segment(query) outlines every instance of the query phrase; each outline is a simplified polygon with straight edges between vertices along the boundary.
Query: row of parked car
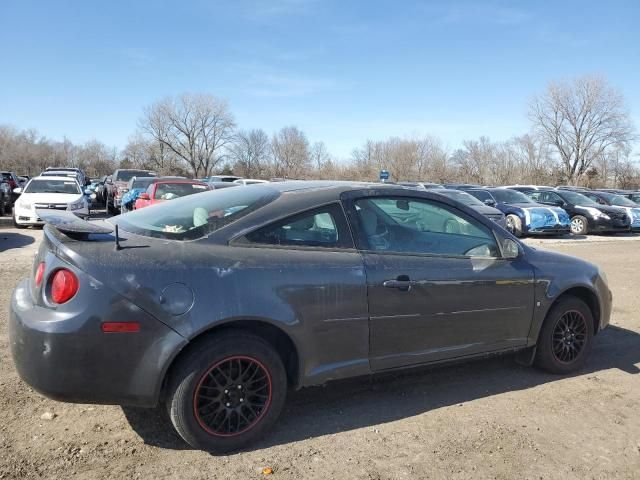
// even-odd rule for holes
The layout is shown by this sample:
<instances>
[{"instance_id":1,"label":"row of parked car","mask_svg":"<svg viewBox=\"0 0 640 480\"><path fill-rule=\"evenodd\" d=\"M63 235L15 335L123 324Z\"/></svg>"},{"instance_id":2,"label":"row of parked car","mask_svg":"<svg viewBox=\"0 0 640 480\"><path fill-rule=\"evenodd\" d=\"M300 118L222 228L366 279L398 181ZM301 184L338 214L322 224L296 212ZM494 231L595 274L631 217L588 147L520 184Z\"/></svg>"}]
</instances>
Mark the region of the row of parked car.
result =
<instances>
[{"instance_id":1,"label":"row of parked car","mask_svg":"<svg viewBox=\"0 0 640 480\"><path fill-rule=\"evenodd\" d=\"M439 184L423 182L398 182L403 185L415 188L428 189L455 199L477 210L503 226L518 236L533 235L559 235L571 233L577 235L585 235L595 233L640 231L640 192L609 189L599 190L568 186L553 187L532 185L517 185L498 187L488 187L464 184Z\"/></svg>"},{"instance_id":2,"label":"row of parked car","mask_svg":"<svg viewBox=\"0 0 640 480\"><path fill-rule=\"evenodd\" d=\"M110 213L115 214L145 207L157 203L200 192L204 190L212 190L231 187L244 186L259 183L266 183L266 180L250 179L229 175L219 175L196 179L190 179L179 176L158 176L154 171L135 169L118 169L111 175L92 180L88 186L95 203L105 206Z\"/></svg>"}]
</instances>

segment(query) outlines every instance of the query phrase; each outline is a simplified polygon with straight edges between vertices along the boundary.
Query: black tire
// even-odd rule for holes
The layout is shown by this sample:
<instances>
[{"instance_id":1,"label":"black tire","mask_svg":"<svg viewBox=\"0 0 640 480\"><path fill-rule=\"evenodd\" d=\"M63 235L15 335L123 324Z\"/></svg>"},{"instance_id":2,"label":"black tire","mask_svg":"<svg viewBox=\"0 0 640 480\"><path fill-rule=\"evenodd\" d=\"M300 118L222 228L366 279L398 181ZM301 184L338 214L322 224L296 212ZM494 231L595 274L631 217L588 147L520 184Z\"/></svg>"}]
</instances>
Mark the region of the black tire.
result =
<instances>
[{"instance_id":1,"label":"black tire","mask_svg":"<svg viewBox=\"0 0 640 480\"><path fill-rule=\"evenodd\" d=\"M575 216L571 218L571 233L578 235L586 235L588 232L588 220L583 216L579 215L575 215Z\"/></svg>"},{"instance_id":2,"label":"black tire","mask_svg":"<svg viewBox=\"0 0 640 480\"><path fill-rule=\"evenodd\" d=\"M4 216L5 214L5 200L4 195L1 199L0 197L0 216Z\"/></svg>"},{"instance_id":3,"label":"black tire","mask_svg":"<svg viewBox=\"0 0 640 480\"><path fill-rule=\"evenodd\" d=\"M13 224L15 228L20 229L24 229L28 227L26 225L22 225L17 223L15 217L15 211L13 216L12 214L12 216Z\"/></svg>"},{"instance_id":4,"label":"black tire","mask_svg":"<svg viewBox=\"0 0 640 480\"><path fill-rule=\"evenodd\" d=\"M181 359L171 373L166 404L172 424L180 436L192 447L216 453L224 453L237 450L259 439L276 421L284 405L287 391L287 375L281 359L272 346L263 339L252 334L239 331L227 332L196 345ZM244 375L243 379L234 378L234 365L238 376Z\"/></svg>"},{"instance_id":5,"label":"black tire","mask_svg":"<svg viewBox=\"0 0 640 480\"><path fill-rule=\"evenodd\" d=\"M523 236L522 227L522 221L518 216L513 214L506 215L506 221L507 229L514 235L519 238Z\"/></svg>"},{"instance_id":6,"label":"black tire","mask_svg":"<svg viewBox=\"0 0 640 480\"><path fill-rule=\"evenodd\" d=\"M539 335L535 360L536 366L555 374L566 374L578 370L583 367L591 350L594 331L594 325L593 314L584 301L572 296L566 296L550 309L546 317ZM563 328L573 322L579 327Z\"/></svg>"}]
</instances>

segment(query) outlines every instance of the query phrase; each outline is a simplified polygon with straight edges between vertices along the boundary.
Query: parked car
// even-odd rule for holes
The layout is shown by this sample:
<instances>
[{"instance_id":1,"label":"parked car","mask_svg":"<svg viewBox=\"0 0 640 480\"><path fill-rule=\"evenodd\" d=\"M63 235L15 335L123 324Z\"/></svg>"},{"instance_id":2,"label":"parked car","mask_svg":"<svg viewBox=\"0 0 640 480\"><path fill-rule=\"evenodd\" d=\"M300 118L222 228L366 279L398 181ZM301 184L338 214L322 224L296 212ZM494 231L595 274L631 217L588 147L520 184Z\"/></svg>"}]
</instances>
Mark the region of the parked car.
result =
<instances>
[{"instance_id":1,"label":"parked car","mask_svg":"<svg viewBox=\"0 0 640 480\"><path fill-rule=\"evenodd\" d=\"M140 194L135 201L135 210L181 197L204 192L210 190L209 184L193 180L181 179L172 179L168 180L164 179L159 179L148 186L146 192Z\"/></svg>"},{"instance_id":2,"label":"parked car","mask_svg":"<svg viewBox=\"0 0 640 480\"><path fill-rule=\"evenodd\" d=\"M46 170L39 175L42 177L65 177L73 179L77 181L81 187L84 188L86 182L82 173L77 171L69 170L58 171L54 170Z\"/></svg>"},{"instance_id":3,"label":"parked car","mask_svg":"<svg viewBox=\"0 0 640 480\"><path fill-rule=\"evenodd\" d=\"M10 204L13 205L17 198L17 194L13 193L15 189L19 187L19 179L17 175L13 172L9 171L0 171L0 176L5 182L9 184L11 192L10 197Z\"/></svg>"},{"instance_id":4,"label":"parked car","mask_svg":"<svg viewBox=\"0 0 640 480\"><path fill-rule=\"evenodd\" d=\"M410 182L412 181L407 182L403 181L404 182L395 182L396 184L404 186L425 189L444 189L445 187L440 184L428 182L418 182L420 181Z\"/></svg>"},{"instance_id":5,"label":"parked car","mask_svg":"<svg viewBox=\"0 0 640 480\"><path fill-rule=\"evenodd\" d=\"M74 178L49 176L39 176L30 180L24 190L18 187L13 191L20 195L13 208L13 223L16 228L24 228L31 225L40 225L45 224L36 211L46 209L68 211L78 216L89 217L89 203L87 197L79 184Z\"/></svg>"},{"instance_id":6,"label":"parked car","mask_svg":"<svg viewBox=\"0 0 640 480\"><path fill-rule=\"evenodd\" d=\"M127 190L122 197L121 202L121 213L125 213L134 209L136 201L141 194L147 191L147 189L151 183L158 180L159 177L133 177L128 183L126 190Z\"/></svg>"},{"instance_id":7,"label":"parked car","mask_svg":"<svg viewBox=\"0 0 640 480\"><path fill-rule=\"evenodd\" d=\"M12 190L9 183L0 177L0 216L2 216L6 213L11 211L13 203L12 200Z\"/></svg>"},{"instance_id":8,"label":"parked car","mask_svg":"<svg viewBox=\"0 0 640 480\"><path fill-rule=\"evenodd\" d=\"M517 236L534 235L558 235L570 233L570 219L567 213L559 207L542 205L533 201L521 192L505 188L487 188L483 189L470 189L466 191L489 206L493 206L505 214L507 229Z\"/></svg>"},{"instance_id":9,"label":"parked car","mask_svg":"<svg viewBox=\"0 0 640 480\"><path fill-rule=\"evenodd\" d=\"M106 188L106 204L107 210L111 213L119 213L122 196L127 192L127 183L134 177L144 177L157 176L155 172L149 170L129 169L117 169L111 176L107 177Z\"/></svg>"},{"instance_id":10,"label":"parked car","mask_svg":"<svg viewBox=\"0 0 640 480\"><path fill-rule=\"evenodd\" d=\"M636 232L640 231L640 205L639 205L628 198L614 193L595 191L588 192L583 192L584 195L601 205L605 205L623 208L626 211L631 223L630 230Z\"/></svg>"},{"instance_id":11,"label":"parked car","mask_svg":"<svg viewBox=\"0 0 640 480\"><path fill-rule=\"evenodd\" d=\"M508 185L510 186L506 186L503 188L507 188L525 193L533 190L546 189L552 189L553 187L546 186L532 185Z\"/></svg>"},{"instance_id":12,"label":"parked car","mask_svg":"<svg viewBox=\"0 0 640 480\"><path fill-rule=\"evenodd\" d=\"M81 187L85 187L89 184L89 180L85 173L82 169L74 167L47 167L44 172L65 172L69 173L69 172L77 174L78 179Z\"/></svg>"},{"instance_id":13,"label":"parked car","mask_svg":"<svg viewBox=\"0 0 640 480\"><path fill-rule=\"evenodd\" d=\"M597 266L577 258L528 247L478 212L440 194L388 185L293 181L214 191L180 198L157 208L145 208L98 223L82 221L65 212L42 212L48 224L30 276L17 285L10 305L9 342L18 374L36 390L60 401L164 407L177 432L193 447L218 452L234 450L253 442L273 426L284 405L287 390L384 371L517 351L521 361L557 374L571 373L585 364L595 334L608 325L613 304L605 276ZM457 234L444 231L442 218L465 225Z\"/></svg>"},{"instance_id":14,"label":"parked car","mask_svg":"<svg viewBox=\"0 0 640 480\"><path fill-rule=\"evenodd\" d=\"M501 211L482 202L475 197L463 191L443 188L441 189L433 189L434 192L460 202L464 204L493 221L503 228L507 228L505 215Z\"/></svg>"},{"instance_id":15,"label":"parked car","mask_svg":"<svg viewBox=\"0 0 640 480\"><path fill-rule=\"evenodd\" d=\"M628 198L634 202L640 204L640 191L631 191L622 193L620 194L625 197Z\"/></svg>"},{"instance_id":16,"label":"parked car","mask_svg":"<svg viewBox=\"0 0 640 480\"><path fill-rule=\"evenodd\" d=\"M445 183L447 184L443 184L444 188L450 189L465 190L481 188L483 188L482 186L474 184L467 184L449 183Z\"/></svg>"},{"instance_id":17,"label":"parked car","mask_svg":"<svg viewBox=\"0 0 640 480\"><path fill-rule=\"evenodd\" d=\"M245 186L250 185L256 184L269 183L267 180L254 179L250 179L240 178L242 179L237 179L232 182L235 184L237 184Z\"/></svg>"},{"instance_id":18,"label":"parked car","mask_svg":"<svg viewBox=\"0 0 640 480\"><path fill-rule=\"evenodd\" d=\"M540 190L527 193L533 200L546 205L561 207L571 216L571 232L578 235L584 235L597 232L626 232L630 230L630 221L626 211L622 208L600 205L580 192L569 190Z\"/></svg>"},{"instance_id":19,"label":"parked car","mask_svg":"<svg viewBox=\"0 0 640 480\"><path fill-rule=\"evenodd\" d=\"M212 176L207 177L203 180L207 183L222 182L229 183L234 182L237 180L242 179L242 177L231 175L214 175Z\"/></svg>"}]
</instances>

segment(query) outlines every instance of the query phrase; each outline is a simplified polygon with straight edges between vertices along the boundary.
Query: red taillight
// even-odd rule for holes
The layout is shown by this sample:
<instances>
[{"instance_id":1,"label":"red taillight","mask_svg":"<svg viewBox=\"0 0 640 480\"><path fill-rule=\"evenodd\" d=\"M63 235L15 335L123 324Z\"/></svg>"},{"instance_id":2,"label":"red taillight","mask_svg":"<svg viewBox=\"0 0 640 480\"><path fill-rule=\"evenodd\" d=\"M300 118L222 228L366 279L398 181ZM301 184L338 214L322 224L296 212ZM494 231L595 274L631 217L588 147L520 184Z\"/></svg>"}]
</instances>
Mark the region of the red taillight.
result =
<instances>
[{"instance_id":1,"label":"red taillight","mask_svg":"<svg viewBox=\"0 0 640 480\"><path fill-rule=\"evenodd\" d=\"M51 298L54 303L61 304L66 302L72 298L77 292L79 288L78 280L75 274L66 269L61 269L56 271L51 280Z\"/></svg>"},{"instance_id":2,"label":"red taillight","mask_svg":"<svg viewBox=\"0 0 640 480\"><path fill-rule=\"evenodd\" d=\"M37 288L41 285L44 275L45 268L45 264L46 263L42 262L38 265L35 276L35 284Z\"/></svg>"},{"instance_id":3,"label":"red taillight","mask_svg":"<svg viewBox=\"0 0 640 480\"><path fill-rule=\"evenodd\" d=\"M137 322L106 322L101 324L101 328L103 333L135 333L140 331L140 324Z\"/></svg>"}]
</instances>

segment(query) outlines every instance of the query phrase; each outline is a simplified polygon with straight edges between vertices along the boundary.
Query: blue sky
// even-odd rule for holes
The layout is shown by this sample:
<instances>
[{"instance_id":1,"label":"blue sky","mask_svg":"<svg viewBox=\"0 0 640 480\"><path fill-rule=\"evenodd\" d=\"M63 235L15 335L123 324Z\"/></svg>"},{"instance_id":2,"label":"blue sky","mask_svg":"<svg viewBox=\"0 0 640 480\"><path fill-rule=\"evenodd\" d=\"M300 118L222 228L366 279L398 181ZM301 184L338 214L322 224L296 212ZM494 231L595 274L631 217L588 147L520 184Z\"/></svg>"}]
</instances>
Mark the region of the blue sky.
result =
<instances>
[{"instance_id":1,"label":"blue sky","mask_svg":"<svg viewBox=\"0 0 640 480\"><path fill-rule=\"evenodd\" d=\"M438 2L317 0L183 1L58 1L2 0L0 4L0 124L11 124L19 128L35 128L48 137L83 142L94 138L121 149L135 129L143 107L165 96L187 92L210 93L228 100L240 128L264 128L269 134L287 124L301 127L312 141L323 140L334 155L346 157L367 139L430 134L439 136L453 149L464 139L486 135L497 141L528 131L527 106L533 94L543 90L548 81L589 73L601 73L625 94L636 124L640 126L640 1L485 1Z\"/></svg>"}]
</instances>

